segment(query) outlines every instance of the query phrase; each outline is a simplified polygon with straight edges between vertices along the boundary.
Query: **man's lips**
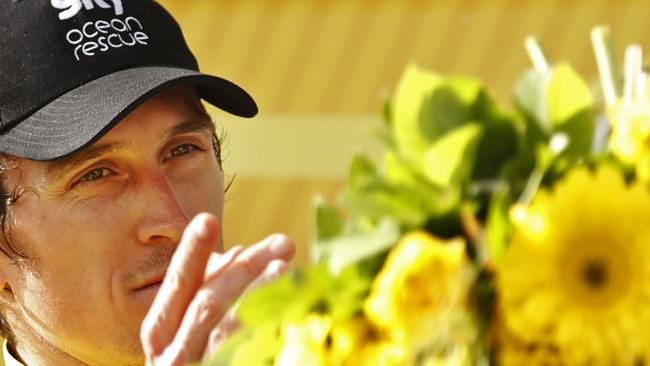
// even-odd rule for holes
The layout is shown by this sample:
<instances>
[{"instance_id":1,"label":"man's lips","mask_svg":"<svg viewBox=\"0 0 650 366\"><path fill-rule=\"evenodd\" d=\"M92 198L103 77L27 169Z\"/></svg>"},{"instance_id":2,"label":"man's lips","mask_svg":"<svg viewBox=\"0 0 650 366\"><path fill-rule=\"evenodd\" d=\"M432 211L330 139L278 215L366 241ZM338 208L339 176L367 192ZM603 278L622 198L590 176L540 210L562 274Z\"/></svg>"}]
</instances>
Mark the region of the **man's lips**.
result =
<instances>
[{"instance_id":1,"label":"man's lips","mask_svg":"<svg viewBox=\"0 0 650 366\"><path fill-rule=\"evenodd\" d=\"M156 277L151 279L144 282L140 285L135 288L134 291L141 291L145 290L156 289L157 290L160 286L163 280L164 276L158 276Z\"/></svg>"}]
</instances>

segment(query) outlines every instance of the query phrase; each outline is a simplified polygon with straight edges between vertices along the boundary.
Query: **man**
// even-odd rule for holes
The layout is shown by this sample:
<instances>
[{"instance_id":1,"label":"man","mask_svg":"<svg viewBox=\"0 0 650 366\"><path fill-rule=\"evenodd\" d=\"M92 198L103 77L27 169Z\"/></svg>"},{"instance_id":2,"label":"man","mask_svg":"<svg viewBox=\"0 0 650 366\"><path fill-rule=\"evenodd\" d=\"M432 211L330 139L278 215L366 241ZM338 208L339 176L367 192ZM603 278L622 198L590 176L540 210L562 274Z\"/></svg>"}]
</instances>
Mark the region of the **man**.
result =
<instances>
[{"instance_id":1,"label":"man","mask_svg":"<svg viewBox=\"0 0 650 366\"><path fill-rule=\"evenodd\" d=\"M254 101L243 89L221 78L201 74L174 19L153 0L1 0L0 7L0 177L1 190L0 283L1 328L8 339L3 348L6 365L179 365L204 360L237 325L229 310L249 286L270 280L284 270L295 249L285 236L275 235L247 249L236 247L223 254L221 223L224 187L218 140L200 99L241 117L252 117L258 112Z\"/></svg>"}]
</instances>

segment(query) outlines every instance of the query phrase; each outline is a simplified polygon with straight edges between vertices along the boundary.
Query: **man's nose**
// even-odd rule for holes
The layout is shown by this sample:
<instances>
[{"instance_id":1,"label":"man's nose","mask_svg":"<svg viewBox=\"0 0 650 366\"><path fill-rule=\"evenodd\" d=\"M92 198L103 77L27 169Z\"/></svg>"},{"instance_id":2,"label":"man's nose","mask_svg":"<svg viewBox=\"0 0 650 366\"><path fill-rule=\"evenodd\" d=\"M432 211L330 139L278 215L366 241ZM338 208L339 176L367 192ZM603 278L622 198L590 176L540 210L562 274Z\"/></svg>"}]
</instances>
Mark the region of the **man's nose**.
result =
<instances>
[{"instance_id":1,"label":"man's nose","mask_svg":"<svg viewBox=\"0 0 650 366\"><path fill-rule=\"evenodd\" d=\"M151 174L143 180L138 190L137 198L142 200L140 205L141 209L137 232L138 239L141 243L148 244L176 243L180 241L183 232L189 223L190 218L186 212L165 175L157 172Z\"/></svg>"}]
</instances>

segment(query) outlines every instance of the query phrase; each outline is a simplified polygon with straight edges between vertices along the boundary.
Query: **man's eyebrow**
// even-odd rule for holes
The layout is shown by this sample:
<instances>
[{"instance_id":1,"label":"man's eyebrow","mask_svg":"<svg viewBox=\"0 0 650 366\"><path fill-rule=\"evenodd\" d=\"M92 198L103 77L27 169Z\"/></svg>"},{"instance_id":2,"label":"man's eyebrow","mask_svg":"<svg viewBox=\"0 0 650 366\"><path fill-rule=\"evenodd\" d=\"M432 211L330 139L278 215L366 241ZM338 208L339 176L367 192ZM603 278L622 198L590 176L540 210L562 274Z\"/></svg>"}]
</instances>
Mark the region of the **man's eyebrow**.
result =
<instances>
[{"instance_id":1,"label":"man's eyebrow","mask_svg":"<svg viewBox=\"0 0 650 366\"><path fill-rule=\"evenodd\" d=\"M168 129L165 134L168 139L174 136L190 132L195 132L203 130L212 133L215 127L213 122L209 116L205 114L195 114L185 119L178 124Z\"/></svg>"},{"instance_id":2,"label":"man's eyebrow","mask_svg":"<svg viewBox=\"0 0 650 366\"><path fill-rule=\"evenodd\" d=\"M110 152L126 148L132 144L125 142L117 141L108 143L91 146L76 153L49 161L45 177L50 181L54 181L59 179L67 172L75 169L88 161Z\"/></svg>"}]
</instances>

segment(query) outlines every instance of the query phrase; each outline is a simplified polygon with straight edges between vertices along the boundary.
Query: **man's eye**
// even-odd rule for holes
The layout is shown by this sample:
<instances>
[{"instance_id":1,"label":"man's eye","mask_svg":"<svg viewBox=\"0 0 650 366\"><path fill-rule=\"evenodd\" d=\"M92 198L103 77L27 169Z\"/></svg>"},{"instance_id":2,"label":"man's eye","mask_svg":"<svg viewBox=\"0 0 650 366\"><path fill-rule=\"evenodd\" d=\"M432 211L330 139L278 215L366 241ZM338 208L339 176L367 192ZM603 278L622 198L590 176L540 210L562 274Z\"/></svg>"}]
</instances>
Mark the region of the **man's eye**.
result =
<instances>
[{"instance_id":1,"label":"man's eye","mask_svg":"<svg viewBox=\"0 0 650 366\"><path fill-rule=\"evenodd\" d=\"M186 155L196 150L200 150L195 145L189 144L184 144L176 147L172 149L168 155L169 158L178 157L184 155Z\"/></svg>"},{"instance_id":2,"label":"man's eye","mask_svg":"<svg viewBox=\"0 0 650 366\"><path fill-rule=\"evenodd\" d=\"M107 168L97 168L89 172L84 175L79 179L78 183L95 181L105 177L111 174L111 170Z\"/></svg>"}]
</instances>

